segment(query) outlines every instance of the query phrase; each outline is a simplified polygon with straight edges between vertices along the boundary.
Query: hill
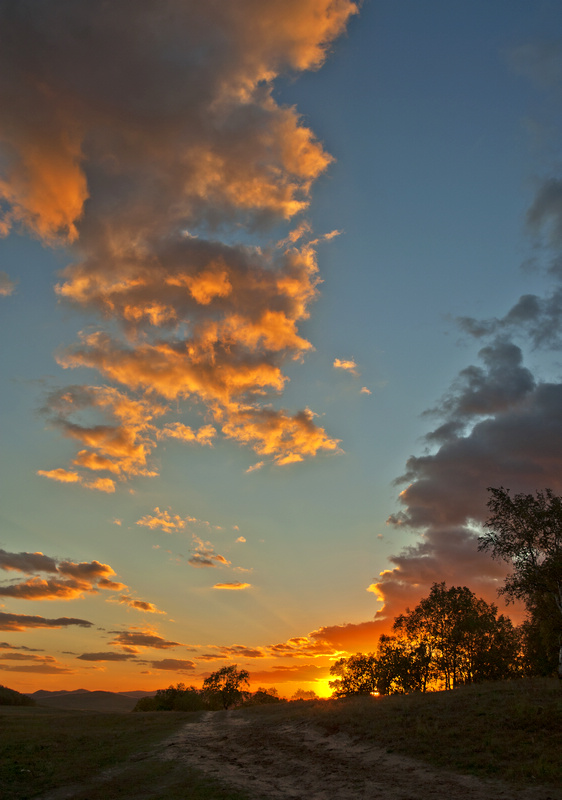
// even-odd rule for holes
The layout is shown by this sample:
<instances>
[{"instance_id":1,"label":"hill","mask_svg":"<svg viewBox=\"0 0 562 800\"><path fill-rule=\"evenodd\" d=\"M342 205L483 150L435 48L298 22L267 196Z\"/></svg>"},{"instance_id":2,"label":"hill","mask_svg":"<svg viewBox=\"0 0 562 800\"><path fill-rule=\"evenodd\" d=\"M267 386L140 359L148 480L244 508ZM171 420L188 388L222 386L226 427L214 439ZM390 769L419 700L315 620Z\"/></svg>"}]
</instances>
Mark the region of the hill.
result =
<instances>
[{"instance_id":1,"label":"hill","mask_svg":"<svg viewBox=\"0 0 562 800\"><path fill-rule=\"evenodd\" d=\"M21 706L30 706L35 705L35 701L26 695L18 692L2 685L0 685L0 705Z\"/></svg>"},{"instance_id":2,"label":"hill","mask_svg":"<svg viewBox=\"0 0 562 800\"><path fill-rule=\"evenodd\" d=\"M48 693L39 690L42 694L34 693L33 698L37 697L37 701L41 706L56 709L64 709L70 711L93 711L107 713L126 713L131 712L138 698L119 693L100 691L91 692L83 690L70 692Z\"/></svg>"}]
</instances>

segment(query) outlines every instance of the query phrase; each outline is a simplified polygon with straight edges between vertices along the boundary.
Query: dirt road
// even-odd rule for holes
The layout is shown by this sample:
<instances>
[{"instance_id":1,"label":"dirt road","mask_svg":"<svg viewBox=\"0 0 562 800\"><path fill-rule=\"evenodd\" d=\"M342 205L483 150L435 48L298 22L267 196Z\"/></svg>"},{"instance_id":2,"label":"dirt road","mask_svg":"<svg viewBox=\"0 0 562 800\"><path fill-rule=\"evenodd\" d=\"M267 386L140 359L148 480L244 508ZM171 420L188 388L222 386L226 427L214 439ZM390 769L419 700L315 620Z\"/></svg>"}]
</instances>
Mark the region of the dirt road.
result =
<instances>
[{"instance_id":1,"label":"dirt road","mask_svg":"<svg viewBox=\"0 0 562 800\"><path fill-rule=\"evenodd\" d=\"M210 776L256 798L271 800L561 800L562 792L538 788L518 789L498 783L431 769L420 763L363 743L355 743L345 735L337 734L329 736L305 723L289 723L273 727L231 712L217 714L209 711L200 724L188 724L168 742L164 758L189 764Z\"/></svg>"}]
</instances>

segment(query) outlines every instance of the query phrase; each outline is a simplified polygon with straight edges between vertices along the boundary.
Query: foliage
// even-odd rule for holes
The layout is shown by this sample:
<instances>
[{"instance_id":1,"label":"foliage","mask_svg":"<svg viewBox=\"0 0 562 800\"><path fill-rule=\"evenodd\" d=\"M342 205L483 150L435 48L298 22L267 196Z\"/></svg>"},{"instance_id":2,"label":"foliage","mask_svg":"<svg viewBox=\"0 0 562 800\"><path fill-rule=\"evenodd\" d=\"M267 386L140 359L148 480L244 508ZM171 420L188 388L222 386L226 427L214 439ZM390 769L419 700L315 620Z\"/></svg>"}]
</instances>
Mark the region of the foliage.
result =
<instances>
[{"instance_id":1,"label":"foliage","mask_svg":"<svg viewBox=\"0 0 562 800\"><path fill-rule=\"evenodd\" d=\"M303 700L318 700L319 698L317 694L312 690L305 690L298 688L292 696L291 699L292 701Z\"/></svg>"},{"instance_id":2,"label":"foliage","mask_svg":"<svg viewBox=\"0 0 562 800\"><path fill-rule=\"evenodd\" d=\"M227 709L231 706L240 702L243 698L243 692L241 688L244 685L249 685L249 673L245 670L238 670L236 665L226 666L213 673L203 681L203 693L211 705L217 706Z\"/></svg>"},{"instance_id":3,"label":"foliage","mask_svg":"<svg viewBox=\"0 0 562 800\"><path fill-rule=\"evenodd\" d=\"M139 699L133 711L138 712L145 711L199 711L207 709L209 707L203 692L192 686L186 687L183 683L179 683L175 686L171 685L165 689L158 690L154 697L146 697Z\"/></svg>"},{"instance_id":4,"label":"foliage","mask_svg":"<svg viewBox=\"0 0 562 800\"><path fill-rule=\"evenodd\" d=\"M2 685L0 685L0 705L21 706L34 706L35 702L32 698L18 692Z\"/></svg>"},{"instance_id":5,"label":"foliage","mask_svg":"<svg viewBox=\"0 0 562 800\"><path fill-rule=\"evenodd\" d=\"M358 653L347 658L342 658L335 662L330 669L330 675L340 676L335 680L328 682L334 697L342 697L354 695L369 695L377 692L377 660L374 653Z\"/></svg>"},{"instance_id":6,"label":"foliage","mask_svg":"<svg viewBox=\"0 0 562 800\"><path fill-rule=\"evenodd\" d=\"M481 682L485 680L495 680L516 675L519 644L518 636L510 620L501 614L498 618L496 606L476 597L468 587L452 587L447 589L444 583L434 583L430 592L416 607L395 619L393 630L405 639L416 657L419 666L414 678L418 689L424 691L430 681L440 688L450 689L462 684Z\"/></svg>"},{"instance_id":7,"label":"foliage","mask_svg":"<svg viewBox=\"0 0 562 800\"><path fill-rule=\"evenodd\" d=\"M460 685L500 679L517 675L520 670L519 660L520 636L508 618L497 614L497 607L477 597L466 587L446 587L444 583L432 585L429 595L412 610L395 618L392 636L382 635L379 639L377 653L359 654L335 662L330 671L337 679L329 683L335 697L377 693L382 695L425 691L429 688L440 689L451 689Z\"/></svg>"},{"instance_id":8,"label":"foliage","mask_svg":"<svg viewBox=\"0 0 562 800\"><path fill-rule=\"evenodd\" d=\"M542 642L540 654L543 664L552 660L556 641L562 645L562 498L557 496L548 488L535 494L517 494L512 498L508 490L501 488L489 488L490 496L488 503L490 515L485 524L486 532L480 537L479 550L490 550L493 558L509 562L513 568L500 591L509 600L519 599L525 602L530 618L527 634L533 633L535 643ZM560 651L559 674L562 678L562 646Z\"/></svg>"},{"instance_id":9,"label":"foliage","mask_svg":"<svg viewBox=\"0 0 562 800\"><path fill-rule=\"evenodd\" d=\"M260 687L253 693L245 693L245 698L242 704L243 707L258 705L262 705L275 704L285 701L281 698L280 699L278 690L274 687L267 689Z\"/></svg>"}]
</instances>

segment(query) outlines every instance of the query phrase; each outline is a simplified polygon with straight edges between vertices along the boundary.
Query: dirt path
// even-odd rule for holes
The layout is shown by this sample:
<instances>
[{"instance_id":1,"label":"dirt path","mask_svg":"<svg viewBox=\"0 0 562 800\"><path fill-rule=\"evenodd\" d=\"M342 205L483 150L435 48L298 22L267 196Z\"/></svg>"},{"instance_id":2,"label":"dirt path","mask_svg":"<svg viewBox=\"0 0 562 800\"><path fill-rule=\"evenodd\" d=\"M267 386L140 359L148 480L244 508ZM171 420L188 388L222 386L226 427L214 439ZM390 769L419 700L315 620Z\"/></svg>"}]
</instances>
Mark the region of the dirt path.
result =
<instances>
[{"instance_id":1,"label":"dirt path","mask_svg":"<svg viewBox=\"0 0 562 800\"><path fill-rule=\"evenodd\" d=\"M305 723L282 724L276 727L245 718L236 713L218 714L208 712L200 724L188 724L168 742L164 758L193 766L210 776L253 797L271 800L561 800L562 792L538 788L518 789L502 784L435 770L420 763L363 743L355 743L347 736L339 734L329 736Z\"/></svg>"}]
</instances>

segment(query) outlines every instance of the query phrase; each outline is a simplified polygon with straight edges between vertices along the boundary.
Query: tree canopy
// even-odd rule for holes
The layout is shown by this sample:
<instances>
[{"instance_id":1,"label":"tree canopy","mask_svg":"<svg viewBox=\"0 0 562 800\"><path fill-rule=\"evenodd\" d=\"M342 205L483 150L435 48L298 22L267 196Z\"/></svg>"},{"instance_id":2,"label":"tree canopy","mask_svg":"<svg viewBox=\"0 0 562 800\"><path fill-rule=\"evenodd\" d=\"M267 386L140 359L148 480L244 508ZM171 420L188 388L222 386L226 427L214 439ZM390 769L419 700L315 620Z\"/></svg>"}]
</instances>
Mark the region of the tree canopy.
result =
<instances>
[{"instance_id":1,"label":"tree canopy","mask_svg":"<svg viewBox=\"0 0 562 800\"><path fill-rule=\"evenodd\" d=\"M226 709L238 702L243 698L243 692L241 688L244 685L249 685L249 673L245 670L238 670L237 665L233 665L223 667L206 678L203 683L203 693L208 697L211 702L214 701Z\"/></svg>"},{"instance_id":2,"label":"tree canopy","mask_svg":"<svg viewBox=\"0 0 562 800\"><path fill-rule=\"evenodd\" d=\"M360 653L336 661L330 671L337 679L329 683L336 697L358 694L381 694L404 693L434 689L451 689L459 685L504 678L517 673L518 668L519 636L509 618L497 614L497 607L477 597L466 587L446 587L445 583L435 583L427 597L422 599L415 608L395 618L392 635L383 635L379 638L377 651L366 654Z\"/></svg>"},{"instance_id":3,"label":"tree canopy","mask_svg":"<svg viewBox=\"0 0 562 800\"><path fill-rule=\"evenodd\" d=\"M540 640L550 639L550 648L554 648L554 640L558 638L559 656L559 676L562 677L562 498L554 494L551 489L537 491L535 495L521 493L511 497L508 488L488 488L490 495L488 503L490 514L485 524L486 532L479 538L479 549L491 551L492 557L510 563L514 569L506 578L503 586L499 591L509 600L519 599L524 601L529 613L527 632L539 644Z\"/></svg>"}]
</instances>

